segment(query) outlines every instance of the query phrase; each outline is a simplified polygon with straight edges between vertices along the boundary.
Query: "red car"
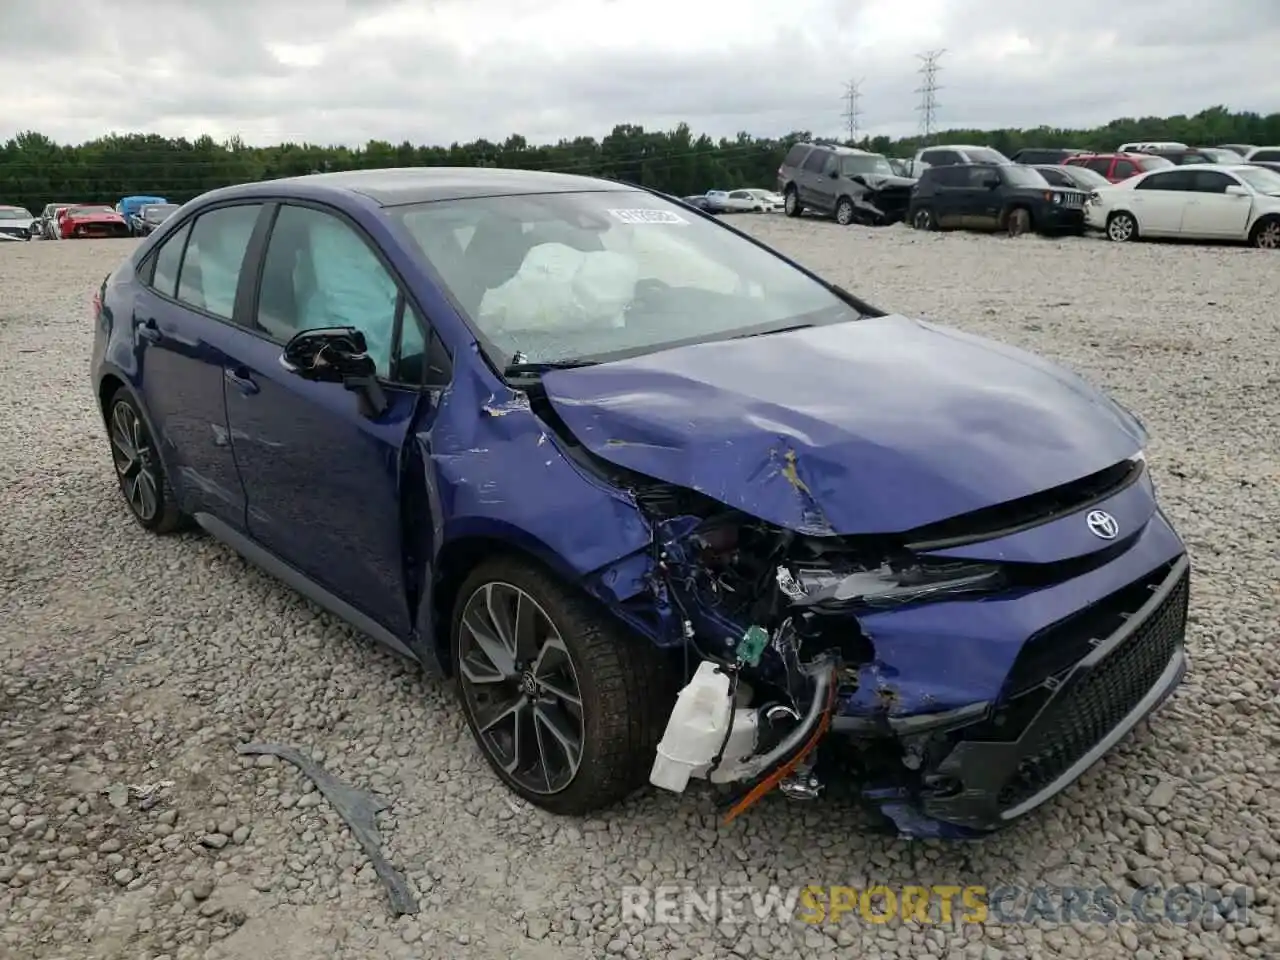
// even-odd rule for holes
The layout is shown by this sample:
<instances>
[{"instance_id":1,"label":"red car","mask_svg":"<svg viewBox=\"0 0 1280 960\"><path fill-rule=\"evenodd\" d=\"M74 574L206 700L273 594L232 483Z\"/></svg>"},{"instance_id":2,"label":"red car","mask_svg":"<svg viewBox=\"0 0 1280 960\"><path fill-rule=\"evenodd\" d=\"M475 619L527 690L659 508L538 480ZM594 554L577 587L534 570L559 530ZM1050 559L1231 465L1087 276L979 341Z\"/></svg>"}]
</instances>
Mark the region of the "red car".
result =
<instances>
[{"instance_id":1,"label":"red car","mask_svg":"<svg viewBox=\"0 0 1280 960\"><path fill-rule=\"evenodd\" d=\"M1150 170L1175 166L1172 162L1162 157L1147 154L1131 153L1084 153L1069 157L1061 162L1065 165L1082 166L1095 171L1108 179L1111 183L1117 183Z\"/></svg>"},{"instance_id":2,"label":"red car","mask_svg":"<svg viewBox=\"0 0 1280 960\"><path fill-rule=\"evenodd\" d=\"M85 204L68 206L58 213L58 234L62 239L81 238L126 237L130 235L126 220L110 206L103 204Z\"/></svg>"}]
</instances>

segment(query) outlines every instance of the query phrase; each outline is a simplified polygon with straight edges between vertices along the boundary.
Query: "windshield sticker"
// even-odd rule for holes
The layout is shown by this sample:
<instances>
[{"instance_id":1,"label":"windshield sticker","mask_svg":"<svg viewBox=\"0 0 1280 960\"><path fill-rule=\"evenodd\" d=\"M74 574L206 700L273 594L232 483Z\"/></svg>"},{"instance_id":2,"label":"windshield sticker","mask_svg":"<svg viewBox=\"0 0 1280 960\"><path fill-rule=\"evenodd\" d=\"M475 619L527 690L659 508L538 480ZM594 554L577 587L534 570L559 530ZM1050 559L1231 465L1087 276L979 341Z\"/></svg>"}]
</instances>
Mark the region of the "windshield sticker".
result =
<instances>
[{"instance_id":1,"label":"windshield sticker","mask_svg":"<svg viewBox=\"0 0 1280 960\"><path fill-rule=\"evenodd\" d=\"M607 212L623 223L632 224L648 224L683 225L689 222L678 214L672 211L649 209L611 209Z\"/></svg>"}]
</instances>

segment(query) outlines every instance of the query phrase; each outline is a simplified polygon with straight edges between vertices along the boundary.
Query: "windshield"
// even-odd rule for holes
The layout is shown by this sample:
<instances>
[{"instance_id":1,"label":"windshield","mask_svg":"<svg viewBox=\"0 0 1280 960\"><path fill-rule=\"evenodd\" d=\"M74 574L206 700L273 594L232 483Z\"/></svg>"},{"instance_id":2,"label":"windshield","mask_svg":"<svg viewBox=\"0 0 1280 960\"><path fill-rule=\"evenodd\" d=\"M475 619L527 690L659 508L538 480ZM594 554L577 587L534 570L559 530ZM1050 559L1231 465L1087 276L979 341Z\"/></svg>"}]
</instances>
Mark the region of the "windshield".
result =
<instances>
[{"instance_id":1,"label":"windshield","mask_svg":"<svg viewBox=\"0 0 1280 960\"><path fill-rule=\"evenodd\" d=\"M1147 155L1138 160L1138 166L1145 171L1168 168L1175 166L1173 162L1166 158L1153 155Z\"/></svg>"},{"instance_id":2,"label":"windshield","mask_svg":"<svg viewBox=\"0 0 1280 960\"><path fill-rule=\"evenodd\" d=\"M857 313L823 285L762 248L711 221L703 220L654 195L629 191L604 191L468 199L417 204L390 210L411 235L481 339L497 356L496 363L559 363L654 351L677 344L855 318Z\"/></svg>"},{"instance_id":3,"label":"windshield","mask_svg":"<svg viewBox=\"0 0 1280 960\"><path fill-rule=\"evenodd\" d=\"M872 154L869 155L845 156L841 158L841 171L843 176L850 177L857 174L871 174L889 176L895 176L893 168L885 157L881 155Z\"/></svg>"},{"instance_id":4,"label":"windshield","mask_svg":"<svg viewBox=\"0 0 1280 960\"><path fill-rule=\"evenodd\" d=\"M0 220L28 220L33 218L29 211L23 208L17 207L0 207Z\"/></svg>"},{"instance_id":5,"label":"windshield","mask_svg":"<svg viewBox=\"0 0 1280 960\"><path fill-rule=\"evenodd\" d=\"M1280 174L1267 168L1259 167L1240 167L1231 171L1239 178L1257 192L1269 195L1280 196Z\"/></svg>"},{"instance_id":6,"label":"windshield","mask_svg":"<svg viewBox=\"0 0 1280 960\"><path fill-rule=\"evenodd\" d=\"M1065 166L1061 167L1067 177L1079 186L1089 188L1109 185L1110 181L1097 171L1081 166L1075 165Z\"/></svg>"},{"instance_id":7,"label":"windshield","mask_svg":"<svg viewBox=\"0 0 1280 960\"><path fill-rule=\"evenodd\" d=\"M1003 174L1005 181L1012 186L1023 187L1036 187L1041 188L1050 187L1049 183L1039 171L1034 168L1010 164L999 167Z\"/></svg>"},{"instance_id":8,"label":"windshield","mask_svg":"<svg viewBox=\"0 0 1280 960\"><path fill-rule=\"evenodd\" d=\"M176 204L171 205L157 205L142 207L141 214L144 220L159 222L164 220L178 208Z\"/></svg>"}]
</instances>

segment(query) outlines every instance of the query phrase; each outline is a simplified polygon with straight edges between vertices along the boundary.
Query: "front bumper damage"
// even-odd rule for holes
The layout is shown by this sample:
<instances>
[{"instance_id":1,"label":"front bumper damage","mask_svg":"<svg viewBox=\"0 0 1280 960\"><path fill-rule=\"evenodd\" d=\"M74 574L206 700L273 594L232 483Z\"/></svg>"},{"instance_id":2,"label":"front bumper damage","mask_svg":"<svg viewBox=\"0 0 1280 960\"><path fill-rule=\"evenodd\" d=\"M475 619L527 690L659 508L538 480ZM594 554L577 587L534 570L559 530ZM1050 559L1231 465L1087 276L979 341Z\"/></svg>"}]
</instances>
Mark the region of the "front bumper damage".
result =
<instances>
[{"instance_id":1,"label":"front bumper damage","mask_svg":"<svg viewBox=\"0 0 1280 960\"><path fill-rule=\"evenodd\" d=\"M697 715L677 705L650 779L671 790L685 789L660 769L674 757L695 777L732 785L725 819L730 821L775 786L792 798L814 798L831 772L852 773L861 797L901 837L969 838L997 830L1044 804L1080 777L1171 693L1187 670L1184 647L1190 569L1181 541L1155 506L1146 472L1105 495L1101 503L1123 519L1143 518L1136 532L1101 551L1077 553L1070 531L1084 523L1079 511L987 540L916 554L915 584L876 591L884 570L843 570L840 558L805 559L791 534L768 557L770 580L748 587L735 580L724 550L742 551L744 543L717 541L716 524L669 523L655 583L684 623L685 636L705 658L701 672L719 674L720 707ZM983 556L1017 557L1033 541L1059 544L1062 555L1045 564L989 564ZM712 650L706 636L741 637ZM935 569L933 587L917 571Z\"/></svg>"}]
</instances>

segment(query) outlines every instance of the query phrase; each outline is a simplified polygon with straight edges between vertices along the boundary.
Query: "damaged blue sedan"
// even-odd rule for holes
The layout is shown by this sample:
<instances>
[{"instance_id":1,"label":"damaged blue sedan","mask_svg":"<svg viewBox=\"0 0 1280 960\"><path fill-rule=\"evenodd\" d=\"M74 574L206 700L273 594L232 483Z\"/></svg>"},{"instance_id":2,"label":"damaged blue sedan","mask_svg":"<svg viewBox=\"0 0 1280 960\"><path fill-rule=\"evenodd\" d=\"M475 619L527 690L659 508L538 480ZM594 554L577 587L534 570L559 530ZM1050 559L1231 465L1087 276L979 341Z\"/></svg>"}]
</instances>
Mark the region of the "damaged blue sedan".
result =
<instances>
[{"instance_id":1,"label":"damaged blue sedan","mask_svg":"<svg viewBox=\"0 0 1280 960\"><path fill-rule=\"evenodd\" d=\"M575 176L494 169L421 168L324 174L217 189L182 207L96 291L92 381L123 497L138 523L157 534L194 523L362 631L455 680L463 713L494 773L515 793L553 812L578 815L613 804L648 781L679 793L694 779L719 784L729 820L772 790L803 800L852 773L855 792L900 835L966 837L992 831L1038 807L1069 785L1165 699L1182 679L1190 568L1184 546L1158 506L1144 456L1145 430L1132 414L1072 374L1021 350L876 308L709 215L639 187Z\"/></svg>"}]
</instances>

